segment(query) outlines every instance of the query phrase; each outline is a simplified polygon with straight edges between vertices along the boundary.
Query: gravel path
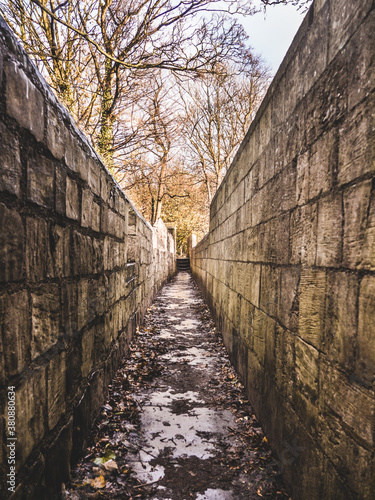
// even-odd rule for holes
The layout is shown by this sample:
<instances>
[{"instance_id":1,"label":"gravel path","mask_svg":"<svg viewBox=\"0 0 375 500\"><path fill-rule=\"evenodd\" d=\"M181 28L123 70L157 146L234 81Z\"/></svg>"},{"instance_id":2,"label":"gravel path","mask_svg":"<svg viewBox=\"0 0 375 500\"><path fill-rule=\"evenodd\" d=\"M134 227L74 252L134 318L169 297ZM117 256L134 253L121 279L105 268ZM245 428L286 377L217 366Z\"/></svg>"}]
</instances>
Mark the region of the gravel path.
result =
<instances>
[{"instance_id":1,"label":"gravel path","mask_svg":"<svg viewBox=\"0 0 375 500\"><path fill-rule=\"evenodd\" d=\"M116 375L100 419L93 432L92 442L86 455L73 472L73 480L62 497L71 499L88 498L145 498L155 500L232 500L268 498L289 499L282 485L279 463L274 459L241 385L230 365L208 311L189 273L181 272L163 288L146 316L144 324L131 346L131 355Z\"/></svg>"}]
</instances>

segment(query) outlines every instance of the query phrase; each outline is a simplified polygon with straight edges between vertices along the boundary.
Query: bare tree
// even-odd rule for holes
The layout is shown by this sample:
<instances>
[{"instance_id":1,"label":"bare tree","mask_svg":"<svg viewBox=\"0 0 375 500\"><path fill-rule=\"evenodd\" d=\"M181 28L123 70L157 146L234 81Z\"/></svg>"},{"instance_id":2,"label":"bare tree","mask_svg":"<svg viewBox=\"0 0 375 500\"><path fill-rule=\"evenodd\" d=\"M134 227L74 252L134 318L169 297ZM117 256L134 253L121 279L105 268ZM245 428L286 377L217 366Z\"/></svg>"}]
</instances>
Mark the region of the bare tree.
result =
<instances>
[{"instance_id":1,"label":"bare tree","mask_svg":"<svg viewBox=\"0 0 375 500\"><path fill-rule=\"evenodd\" d=\"M245 51L241 65L220 64L215 73L203 76L185 85L181 93L181 98L184 103L185 111L183 126L186 148L186 157L192 169L205 185L209 202L211 200L227 170L240 144L243 139L267 88L269 79L267 70L262 65L260 60L252 55L250 51Z\"/></svg>"},{"instance_id":2,"label":"bare tree","mask_svg":"<svg viewBox=\"0 0 375 500\"><path fill-rule=\"evenodd\" d=\"M194 0L187 2L183 0L67 0L60 2L53 0L0 0L0 11L15 32L23 42L28 52L46 74L53 88L79 122L91 136L102 156L110 164L116 144L114 135L117 121L124 110L128 110L136 96L134 91L145 72L157 68L161 68L175 72L195 73L211 71L219 59L234 59L239 56L244 37L243 29L235 19L229 19L222 14L208 15L208 11L216 8L234 12L253 13L252 3L229 0Z\"/></svg>"}]
</instances>

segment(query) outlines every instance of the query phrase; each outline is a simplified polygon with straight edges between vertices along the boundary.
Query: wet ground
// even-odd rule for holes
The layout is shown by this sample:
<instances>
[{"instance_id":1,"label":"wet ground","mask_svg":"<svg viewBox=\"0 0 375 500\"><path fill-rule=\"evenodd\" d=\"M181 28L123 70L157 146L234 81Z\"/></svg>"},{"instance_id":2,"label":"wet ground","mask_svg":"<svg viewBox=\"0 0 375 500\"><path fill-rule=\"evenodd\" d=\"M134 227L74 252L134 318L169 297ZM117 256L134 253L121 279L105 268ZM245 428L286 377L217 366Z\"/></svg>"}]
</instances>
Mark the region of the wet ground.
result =
<instances>
[{"instance_id":1,"label":"wet ground","mask_svg":"<svg viewBox=\"0 0 375 500\"><path fill-rule=\"evenodd\" d=\"M63 497L75 500L86 498L145 498L155 500L232 500L268 498L289 499L283 487L279 464L273 457L266 440L247 400L244 391L228 361L225 351L205 305L189 273L181 271L175 279L165 286L148 312L144 323L131 346L131 354L114 378L100 418L93 431L92 440L85 456L72 473L72 484L68 485Z\"/></svg>"}]
</instances>

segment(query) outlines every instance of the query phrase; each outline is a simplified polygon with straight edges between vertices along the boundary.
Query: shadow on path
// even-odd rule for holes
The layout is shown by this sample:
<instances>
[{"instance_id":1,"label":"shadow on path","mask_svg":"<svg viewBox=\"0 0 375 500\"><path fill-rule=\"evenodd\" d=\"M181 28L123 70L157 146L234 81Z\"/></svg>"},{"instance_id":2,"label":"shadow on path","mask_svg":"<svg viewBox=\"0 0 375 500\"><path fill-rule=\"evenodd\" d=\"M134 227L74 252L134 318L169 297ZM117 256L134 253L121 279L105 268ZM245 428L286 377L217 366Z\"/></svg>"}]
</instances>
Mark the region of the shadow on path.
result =
<instances>
[{"instance_id":1,"label":"shadow on path","mask_svg":"<svg viewBox=\"0 0 375 500\"><path fill-rule=\"evenodd\" d=\"M241 385L229 363L225 350L219 339L208 311L189 273L181 271L159 294L146 316L144 324L131 346L131 354L117 374L110 388L110 394L95 429L87 454L72 473L72 483L62 496L67 499L94 498L136 498L182 500L232 500L268 498L289 499L282 485L279 464L273 457Z\"/></svg>"}]
</instances>

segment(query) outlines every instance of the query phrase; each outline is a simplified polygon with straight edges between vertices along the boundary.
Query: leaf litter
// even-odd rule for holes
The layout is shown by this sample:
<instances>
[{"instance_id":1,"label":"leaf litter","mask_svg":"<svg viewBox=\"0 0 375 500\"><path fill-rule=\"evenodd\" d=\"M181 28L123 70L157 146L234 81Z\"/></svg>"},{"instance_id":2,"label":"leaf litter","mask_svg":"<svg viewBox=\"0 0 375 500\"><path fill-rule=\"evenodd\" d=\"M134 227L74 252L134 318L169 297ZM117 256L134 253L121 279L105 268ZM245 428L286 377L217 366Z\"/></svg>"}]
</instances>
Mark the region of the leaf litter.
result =
<instances>
[{"instance_id":1,"label":"leaf litter","mask_svg":"<svg viewBox=\"0 0 375 500\"><path fill-rule=\"evenodd\" d=\"M280 474L281 467L274 457L261 427L254 414L243 387L230 363L220 335L216 328L195 284L188 273L180 273L173 281L165 286L145 315L143 324L137 331L129 348L128 356L116 373L108 389L108 395L93 429L87 450L72 472L71 483L65 487L61 498L73 500L88 499L162 499L183 500L192 498L213 499L251 499L262 498L289 499ZM220 421L229 411L232 419L225 427L225 435L205 425L205 416L211 419L211 412L218 412ZM169 406L166 420L160 419L160 426L153 430L154 419L145 422L143 414L146 409L162 411L166 400ZM186 419L193 418L198 422L192 430L189 422L187 428L173 434L174 426L180 426L178 418ZM172 288L176 280L180 287L191 287L190 300L186 299ZM158 441L158 446L153 448L150 440ZM153 403L156 393L161 399ZM171 303L177 303L179 314ZM188 334L189 328L194 333L191 338ZM183 443L183 452L177 452ZM179 327L187 324L186 331ZM145 469L149 474L140 474Z\"/></svg>"}]
</instances>

